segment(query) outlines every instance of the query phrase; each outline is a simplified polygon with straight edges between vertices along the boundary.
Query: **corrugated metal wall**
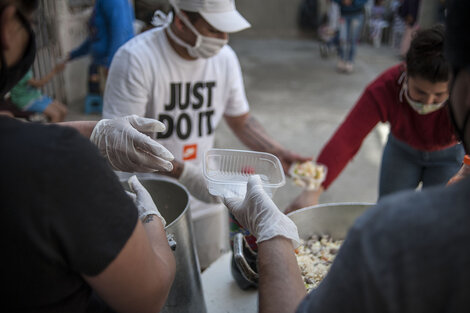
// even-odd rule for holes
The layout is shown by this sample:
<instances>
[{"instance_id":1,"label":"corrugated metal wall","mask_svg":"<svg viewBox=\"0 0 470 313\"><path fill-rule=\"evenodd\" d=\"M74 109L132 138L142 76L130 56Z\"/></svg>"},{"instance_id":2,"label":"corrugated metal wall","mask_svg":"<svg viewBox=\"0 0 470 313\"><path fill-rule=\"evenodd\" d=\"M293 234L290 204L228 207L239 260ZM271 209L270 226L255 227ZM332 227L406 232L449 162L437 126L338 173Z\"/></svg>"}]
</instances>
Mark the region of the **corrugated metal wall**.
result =
<instances>
[{"instance_id":1,"label":"corrugated metal wall","mask_svg":"<svg viewBox=\"0 0 470 313\"><path fill-rule=\"evenodd\" d=\"M65 43L61 42L60 27L64 27L71 32L66 21L64 24L64 11L75 13L82 12L93 5L93 0L40 0L40 4L34 18L33 25L36 34L37 54L33 67L34 78L39 78L47 75L68 51L62 51ZM57 75L47 84L42 89L43 93L64 103L71 98L67 93L64 72Z\"/></svg>"},{"instance_id":2,"label":"corrugated metal wall","mask_svg":"<svg viewBox=\"0 0 470 313\"><path fill-rule=\"evenodd\" d=\"M52 0L41 0L39 8L35 16L33 26L36 33L37 54L36 59L33 65L34 78L39 78L45 76L51 71L58 61L62 53L61 53L56 30L55 16L57 16L56 1ZM43 93L54 99L64 102L65 100L65 94L63 73L54 77L51 81L42 88Z\"/></svg>"}]
</instances>

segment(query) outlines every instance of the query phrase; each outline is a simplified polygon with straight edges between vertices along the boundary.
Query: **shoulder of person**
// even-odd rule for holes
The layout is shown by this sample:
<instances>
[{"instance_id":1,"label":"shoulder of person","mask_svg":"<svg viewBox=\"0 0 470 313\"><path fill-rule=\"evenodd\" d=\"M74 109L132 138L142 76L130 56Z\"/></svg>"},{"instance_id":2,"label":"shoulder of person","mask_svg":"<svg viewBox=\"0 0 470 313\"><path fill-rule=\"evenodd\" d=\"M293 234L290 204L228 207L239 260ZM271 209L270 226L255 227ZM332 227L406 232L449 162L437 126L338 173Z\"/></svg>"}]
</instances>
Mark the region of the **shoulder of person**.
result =
<instances>
[{"instance_id":1,"label":"shoulder of person","mask_svg":"<svg viewBox=\"0 0 470 313\"><path fill-rule=\"evenodd\" d=\"M220 51L218 54L219 55L222 57L231 58L238 58L236 53L230 45L226 44Z\"/></svg>"},{"instance_id":2,"label":"shoulder of person","mask_svg":"<svg viewBox=\"0 0 470 313\"><path fill-rule=\"evenodd\" d=\"M407 240L411 240L416 236L421 236L426 233L437 232L441 235L447 227L452 224L452 219L458 226L460 220L470 218L470 212L467 208L467 205L470 201L470 177L460 183L449 187L439 186L427 188L418 192L411 190L400 192L384 197L373 207L360 217L356 221L352 229L365 233L369 233L369 237L377 236L385 238L391 238ZM444 219L447 223L442 223Z\"/></svg>"},{"instance_id":3,"label":"shoulder of person","mask_svg":"<svg viewBox=\"0 0 470 313\"><path fill-rule=\"evenodd\" d=\"M235 65L239 63L238 57L234 50L229 45L225 45L219 52L218 54L213 57L212 56L213 62L216 62L220 64L226 64L230 67Z\"/></svg>"},{"instance_id":4,"label":"shoulder of person","mask_svg":"<svg viewBox=\"0 0 470 313\"><path fill-rule=\"evenodd\" d=\"M67 168L68 166L81 167L80 164L85 163L90 160L100 160L102 159L96 147L91 143L89 139L80 134L77 130L71 127L50 124L46 125L40 124L31 124L26 127L32 128L28 132L31 137L34 138L35 144L32 145L32 148L36 148L38 152L43 153L45 160L49 160L50 166L54 167L62 165ZM78 163L67 164L68 161L77 161ZM56 158L57 162L53 160Z\"/></svg>"},{"instance_id":5,"label":"shoulder of person","mask_svg":"<svg viewBox=\"0 0 470 313\"><path fill-rule=\"evenodd\" d=\"M15 168L22 172L35 174L38 170L51 176L62 175L65 171L79 173L84 173L88 170L100 167L107 166L106 162L100 155L96 147L86 138L73 128L50 124L46 125L42 124L20 122L13 119L7 122L8 132L2 139L4 146L8 146L3 154L3 160Z\"/></svg>"},{"instance_id":6,"label":"shoulder of person","mask_svg":"<svg viewBox=\"0 0 470 313\"><path fill-rule=\"evenodd\" d=\"M121 53L125 53L129 55L141 55L146 53L150 51L154 51L152 52L156 54L155 50L159 45L159 38L162 34L162 28L155 28L157 29L152 29L142 33L132 38L119 48L116 54Z\"/></svg>"}]
</instances>

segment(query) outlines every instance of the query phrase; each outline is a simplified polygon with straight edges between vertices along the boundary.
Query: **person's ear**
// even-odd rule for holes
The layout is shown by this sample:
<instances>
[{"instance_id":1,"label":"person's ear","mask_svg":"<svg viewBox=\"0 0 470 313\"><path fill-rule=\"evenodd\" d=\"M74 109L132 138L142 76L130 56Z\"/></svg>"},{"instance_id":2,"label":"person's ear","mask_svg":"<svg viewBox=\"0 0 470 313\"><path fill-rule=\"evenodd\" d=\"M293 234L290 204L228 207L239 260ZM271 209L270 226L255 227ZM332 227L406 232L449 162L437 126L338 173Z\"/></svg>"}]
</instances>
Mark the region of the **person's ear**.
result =
<instances>
[{"instance_id":1,"label":"person's ear","mask_svg":"<svg viewBox=\"0 0 470 313\"><path fill-rule=\"evenodd\" d=\"M174 16L173 20L173 24L175 25L178 30L182 31L186 29L187 27L187 26L182 20L179 16L179 15L175 13ZM183 15L188 19L187 15L183 12L179 12Z\"/></svg>"},{"instance_id":2,"label":"person's ear","mask_svg":"<svg viewBox=\"0 0 470 313\"><path fill-rule=\"evenodd\" d=\"M175 27L179 30L181 30L184 25L184 24L180 18L177 14L174 14L173 23Z\"/></svg>"},{"instance_id":3,"label":"person's ear","mask_svg":"<svg viewBox=\"0 0 470 313\"><path fill-rule=\"evenodd\" d=\"M0 46L2 50L7 50L10 48L14 35L15 37L13 26L14 28L14 23L16 15L16 8L12 5L8 5L0 14Z\"/></svg>"}]
</instances>

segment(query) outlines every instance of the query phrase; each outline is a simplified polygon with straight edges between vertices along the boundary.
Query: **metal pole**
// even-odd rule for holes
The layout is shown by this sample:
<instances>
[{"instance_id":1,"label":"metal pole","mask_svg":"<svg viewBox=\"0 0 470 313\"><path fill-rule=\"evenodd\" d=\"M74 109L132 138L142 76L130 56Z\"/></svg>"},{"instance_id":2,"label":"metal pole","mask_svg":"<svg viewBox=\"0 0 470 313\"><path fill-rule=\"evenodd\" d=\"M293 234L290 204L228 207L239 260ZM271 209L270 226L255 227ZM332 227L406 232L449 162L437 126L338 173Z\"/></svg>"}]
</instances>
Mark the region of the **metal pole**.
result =
<instances>
[{"instance_id":1,"label":"metal pole","mask_svg":"<svg viewBox=\"0 0 470 313\"><path fill-rule=\"evenodd\" d=\"M432 26L438 22L438 7L440 3L440 0L421 0L420 5L420 7L418 15L418 22L420 26L420 28L428 28Z\"/></svg>"}]
</instances>

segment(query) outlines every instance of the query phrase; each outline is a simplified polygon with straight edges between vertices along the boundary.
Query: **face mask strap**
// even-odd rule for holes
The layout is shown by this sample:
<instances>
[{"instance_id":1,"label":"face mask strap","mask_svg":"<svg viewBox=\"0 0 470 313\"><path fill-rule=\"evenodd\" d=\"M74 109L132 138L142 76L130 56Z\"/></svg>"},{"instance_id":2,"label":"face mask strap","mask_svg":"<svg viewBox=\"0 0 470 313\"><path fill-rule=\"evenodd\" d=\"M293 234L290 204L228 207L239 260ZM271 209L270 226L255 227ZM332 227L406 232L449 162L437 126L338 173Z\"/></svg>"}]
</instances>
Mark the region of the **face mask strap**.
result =
<instances>
[{"instance_id":1,"label":"face mask strap","mask_svg":"<svg viewBox=\"0 0 470 313\"><path fill-rule=\"evenodd\" d=\"M197 46L198 41L200 41L199 37L201 36L201 35L194 26L189 20L182 12L178 7L175 2L174 0L169 0L169 1L173 8L176 14L183 22L198 38L195 46Z\"/></svg>"}]
</instances>

